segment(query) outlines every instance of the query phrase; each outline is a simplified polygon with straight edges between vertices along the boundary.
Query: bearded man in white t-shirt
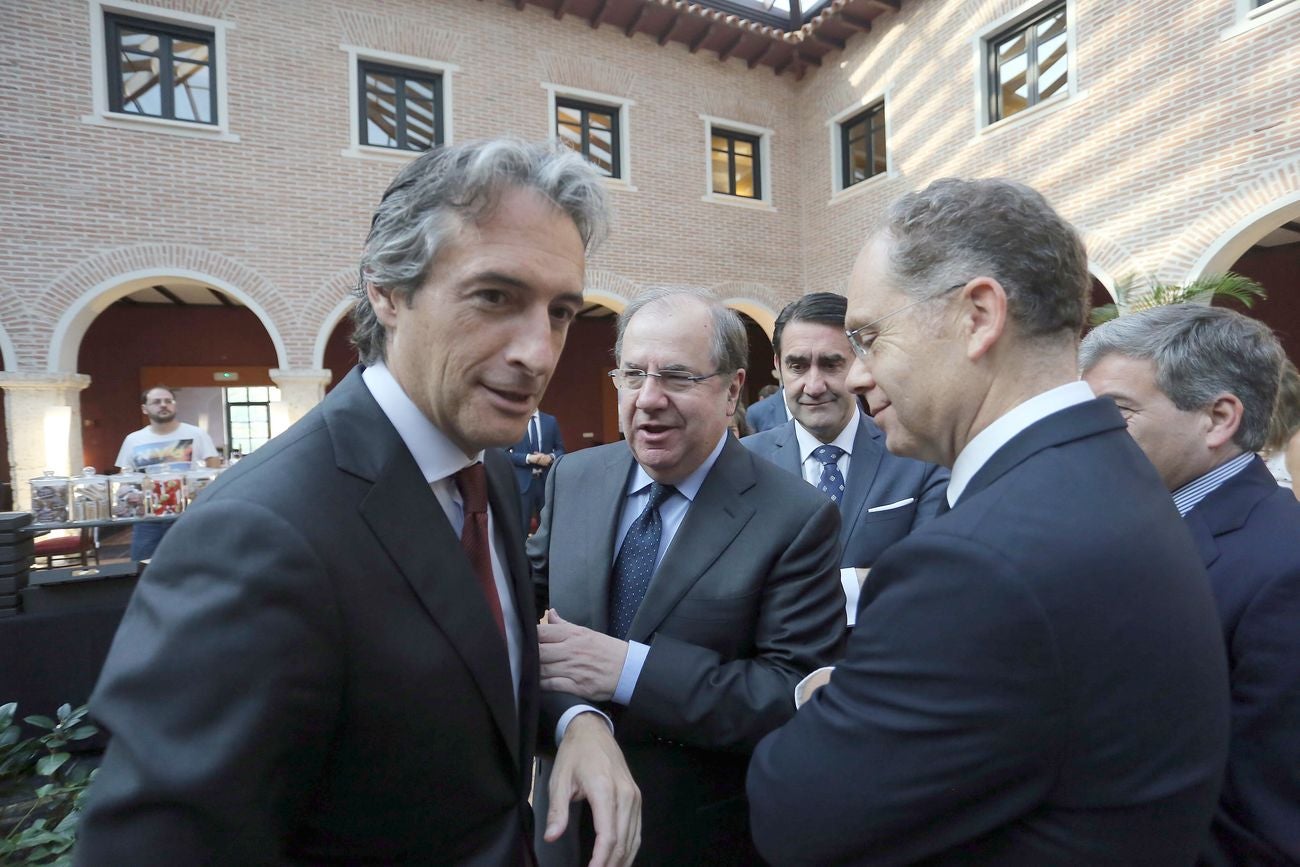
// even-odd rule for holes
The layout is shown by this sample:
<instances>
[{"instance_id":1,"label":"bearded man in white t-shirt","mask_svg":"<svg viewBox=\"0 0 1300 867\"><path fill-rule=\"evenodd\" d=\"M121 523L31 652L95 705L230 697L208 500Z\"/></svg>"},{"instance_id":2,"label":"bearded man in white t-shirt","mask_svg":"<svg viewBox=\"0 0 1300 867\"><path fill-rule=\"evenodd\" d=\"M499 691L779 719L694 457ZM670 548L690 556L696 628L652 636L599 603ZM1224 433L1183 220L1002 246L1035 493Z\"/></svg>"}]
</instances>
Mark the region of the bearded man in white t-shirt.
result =
<instances>
[{"instance_id":1,"label":"bearded man in white t-shirt","mask_svg":"<svg viewBox=\"0 0 1300 867\"><path fill-rule=\"evenodd\" d=\"M195 461L201 461L210 467L219 466L221 460L210 436L202 428L177 420L175 395L167 386L158 385L144 392L141 397L141 411L150 420L148 425L126 436L115 463L123 472L142 471L151 466L175 464L177 469L190 469ZM171 523L136 524L132 532L131 559L136 562L150 558Z\"/></svg>"}]
</instances>

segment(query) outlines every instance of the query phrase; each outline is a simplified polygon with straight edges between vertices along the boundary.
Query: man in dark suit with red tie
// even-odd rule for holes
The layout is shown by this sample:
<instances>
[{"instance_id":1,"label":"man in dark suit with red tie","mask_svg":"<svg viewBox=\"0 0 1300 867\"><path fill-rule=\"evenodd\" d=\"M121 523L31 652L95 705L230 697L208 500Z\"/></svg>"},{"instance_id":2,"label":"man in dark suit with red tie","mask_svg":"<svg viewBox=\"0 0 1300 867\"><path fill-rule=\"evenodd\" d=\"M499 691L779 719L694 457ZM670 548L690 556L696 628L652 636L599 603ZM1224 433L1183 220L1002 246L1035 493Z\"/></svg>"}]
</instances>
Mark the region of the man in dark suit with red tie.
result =
<instances>
[{"instance_id":1,"label":"man in dark suit with red tie","mask_svg":"<svg viewBox=\"0 0 1300 867\"><path fill-rule=\"evenodd\" d=\"M604 197L596 174L577 156L509 140L432 150L409 163L394 180L375 214L363 257L353 321L361 363L313 412L215 482L165 539L133 597L90 705L113 737L80 826L78 864L222 864L339 863L522 865L534 863L529 793L540 694L536 624L509 462L492 449L517 441L551 377L570 322L581 306L586 247L605 227ZM581 713L570 723L559 748L551 825L563 826L570 797L588 797L599 825L595 863L627 865L639 844L639 800L608 726L599 714Z\"/></svg>"}]
</instances>

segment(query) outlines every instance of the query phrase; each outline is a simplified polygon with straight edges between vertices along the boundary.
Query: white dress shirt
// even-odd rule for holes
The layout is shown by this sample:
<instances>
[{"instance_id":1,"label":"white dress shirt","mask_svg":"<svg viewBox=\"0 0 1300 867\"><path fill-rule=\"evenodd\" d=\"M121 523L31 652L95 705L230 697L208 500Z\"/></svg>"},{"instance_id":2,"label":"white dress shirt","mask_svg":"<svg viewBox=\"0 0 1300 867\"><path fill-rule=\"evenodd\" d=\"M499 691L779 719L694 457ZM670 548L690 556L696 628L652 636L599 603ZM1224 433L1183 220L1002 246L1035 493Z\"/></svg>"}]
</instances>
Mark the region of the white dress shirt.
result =
<instances>
[{"instance_id":1,"label":"white dress shirt","mask_svg":"<svg viewBox=\"0 0 1300 867\"><path fill-rule=\"evenodd\" d=\"M463 502L453 477L456 472L482 460L483 452L468 457L415 406L383 362L365 368L362 374L363 381L411 454L458 536L465 525ZM514 695L517 703L520 681L522 631L511 587L505 571L492 508L488 507L488 526L492 572L503 614Z\"/></svg>"},{"instance_id":2,"label":"white dress shirt","mask_svg":"<svg viewBox=\"0 0 1300 867\"><path fill-rule=\"evenodd\" d=\"M820 487L823 465L812 453L823 443L795 420L795 432L800 451L802 473L804 480L815 487ZM825 444L837 446L844 451L835 464L845 482L847 498L848 480L854 442L858 431L860 414L854 398L854 409L850 420L833 441ZM860 591L856 568L840 568L840 578L846 601L845 612L848 627L854 626ZM842 528L841 536L847 536L849 528Z\"/></svg>"}]
</instances>

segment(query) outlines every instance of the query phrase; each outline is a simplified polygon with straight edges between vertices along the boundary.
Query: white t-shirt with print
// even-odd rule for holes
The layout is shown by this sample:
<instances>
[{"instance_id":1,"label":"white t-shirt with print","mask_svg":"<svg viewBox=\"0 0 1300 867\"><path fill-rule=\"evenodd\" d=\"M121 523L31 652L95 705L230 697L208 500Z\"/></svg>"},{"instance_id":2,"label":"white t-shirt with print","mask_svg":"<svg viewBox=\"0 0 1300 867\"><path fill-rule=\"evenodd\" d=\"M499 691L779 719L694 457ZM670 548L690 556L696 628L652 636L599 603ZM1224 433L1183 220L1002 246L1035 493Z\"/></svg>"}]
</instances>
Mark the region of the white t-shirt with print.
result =
<instances>
[{"instance_id":1,"label":"white t-shirt with print","mask_svg":"<svg viewBox=\"0 0 1300 867\"><path fill-rule=\"evenodd\" d=\"M144 471L146 467L157 465L171 465L175 469L190 469L194 461L203 461L218 454L211 438L204 430L194 425L181 422L176 430L169 433L156 434L147 426L128 435L125 439L116 460L116 465L124 471Z\"/></svg>"}]
</instances>

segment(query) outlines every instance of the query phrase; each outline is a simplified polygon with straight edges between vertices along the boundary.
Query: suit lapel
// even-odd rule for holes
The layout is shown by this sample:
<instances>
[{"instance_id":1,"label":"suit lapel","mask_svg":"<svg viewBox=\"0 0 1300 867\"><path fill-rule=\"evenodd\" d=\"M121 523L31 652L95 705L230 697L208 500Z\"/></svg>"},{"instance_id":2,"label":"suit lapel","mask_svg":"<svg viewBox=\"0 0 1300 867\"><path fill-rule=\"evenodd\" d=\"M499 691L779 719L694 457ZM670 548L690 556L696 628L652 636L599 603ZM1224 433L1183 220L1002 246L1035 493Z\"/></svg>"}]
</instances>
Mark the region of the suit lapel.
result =
<instances>
[{"instance_id":1,"label":"suit lapel","mask_svg":"<svg viewBox=\"0 0 1300 867\"><path fill-rule=\"evenodd\" d=\"M729 437L717 461L707 476L653 577L644 599L633 620L628 636L630 640L645 641L655 632L679 601L736 537L754 514L754 508L743 500L743 494L754 485L752 457L744 447Z\"/></svg>"},{"instance_id":2,"label":"suit lapel","mask_svg":"<svg viewBox=\"0 0 1300 867\"><path fill-rule=\"evenodd\" d=\"M780 433L774 443L773 462L802 478L803 472L799 445L793 422L787 422L783 427L779 429Z\"/></svg>"},{"instance_id":3,"label":"suit lapel","mask_svg":"<svg viewBox=\"0 0 1300 867\"><path fill-rule=\"evenodd\" d=\"M358 367L334 390L338 397L323 405L339 468L373 483L359 507L360 514L441 632L454 647L477 684L513 757L520 759L520 737L507 650L467 559L461 554L459 540L409 452L361 380ZM495 514L510 513L510 509L493 500Z\"/></svg>"},{"instance_id":4,"label":"suit lapel","mask_svg":"<svg viewBox=\"0 0 1300 867\"><path fill-rule=\"evenodd\" d=\"M588 475L580 481L582 496L586 502L580 513L590 518L580 529L573 574L591 576L587 584L588 626L599 632L607 632L609 627L609 605L610 583L615 552L615 540L625 499L624 494L633 462L630 447L610 448L605 461L593 463Z\"/></svg>"},{"instance_id":5,"label":"suit lapel","mask_svg":"<svg viewBox=\"0 0 1300 867\"><path fill-rule=\"evenodd\" d=\"M1216 537L1239 530L1246 522L1253 508L1277 488L1276 482L1261 459L1255 458L1241 471L1209 494L1186 515L1185 519L1204 564L1208 567L1219 557L1219 551Z\"/></svg>"},{"instance_id":6,"label":"suit lapel","mask_svg":"<svg viewBox=\"0 0 1300 867\"><path fill-rule=\"evenodd\" d=\"M861 525L861 514L868 501L868 494L876 477L883 455L884 449L865 420L860 414L849 465L849 474L846 485L847 493L840 505L842 526L849 531L843 534L846 539Z\"/></svg>"}]
</instances>

